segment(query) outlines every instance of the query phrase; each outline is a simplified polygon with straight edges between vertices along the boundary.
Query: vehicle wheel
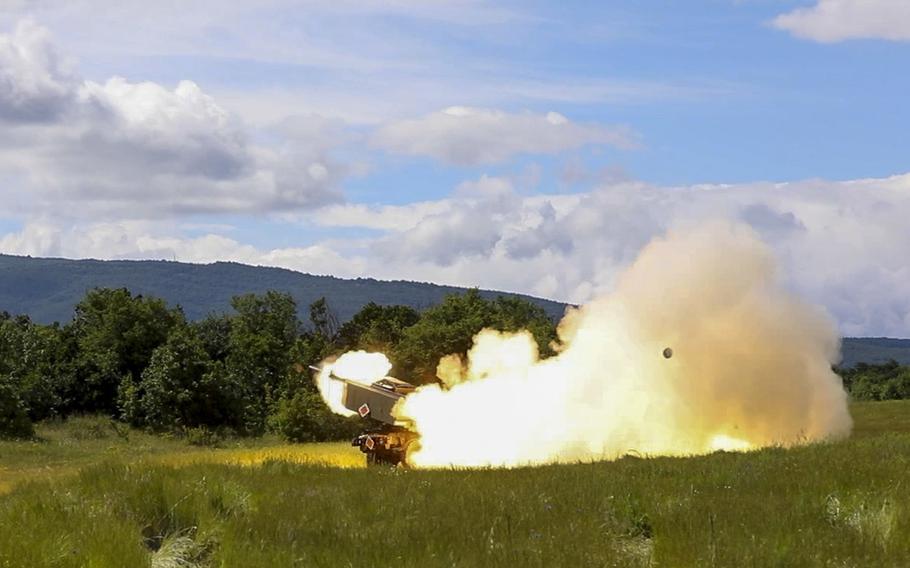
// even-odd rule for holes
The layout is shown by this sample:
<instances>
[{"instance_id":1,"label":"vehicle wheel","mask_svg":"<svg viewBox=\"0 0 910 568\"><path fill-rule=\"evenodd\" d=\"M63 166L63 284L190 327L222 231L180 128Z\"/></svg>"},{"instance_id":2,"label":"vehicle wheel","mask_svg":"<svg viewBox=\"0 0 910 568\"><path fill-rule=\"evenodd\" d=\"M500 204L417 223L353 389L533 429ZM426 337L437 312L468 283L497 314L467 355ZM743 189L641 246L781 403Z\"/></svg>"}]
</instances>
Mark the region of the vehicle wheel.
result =
<instances>
[{"instance_id":1,"label":"vehicle wheel","mask_svg":"<svg viewBox=\"0 0 910 568\"><path fill-rule=\"evenodd\" d=\"M382 454L377 457L377 463L389 467L394 467L398 464L400 460L398 454L392 452L388 452Z\"/></svg>"}]
</instances>

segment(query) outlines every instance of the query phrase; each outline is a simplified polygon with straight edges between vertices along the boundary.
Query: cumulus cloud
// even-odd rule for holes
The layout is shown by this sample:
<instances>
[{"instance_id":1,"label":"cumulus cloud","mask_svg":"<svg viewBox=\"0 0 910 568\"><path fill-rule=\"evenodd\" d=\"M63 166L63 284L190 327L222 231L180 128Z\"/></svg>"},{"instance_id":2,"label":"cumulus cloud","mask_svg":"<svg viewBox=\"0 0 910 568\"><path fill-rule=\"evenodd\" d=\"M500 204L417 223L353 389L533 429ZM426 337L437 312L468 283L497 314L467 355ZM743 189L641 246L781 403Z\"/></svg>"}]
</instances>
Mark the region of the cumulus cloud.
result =
<instances>
[{"instance_id":1,"label":"cumulus cloud","mask_svg":"<svg viewBox=\"0 0 910 568\"><path fill-rule=\"evenodd\" d=\"M46 30L27 20L19 23L13 33L0 36L0 124L6 131L0 145L0 174L15 183L7 183L0 192L16 212L27 215L52 212L62 216L130 218L160 217L172 214L224 212L268 212L306 209L340 200L339 183L347 169L331 159L332 137L319 137L329 126L317 117L301 117L285 131L280 144L255 145L244 126L192 81L181 81L173 90L152 82L132 82L116 76L102 83L81 79L58 53Z\"/></svg>"},{"instance_id":2,"label":"cumulus cloud","mask_svg":"<svg viewBox=\"0 0 910 568\"><path fill-rule=\"evenodd\" d=\"M836 42L845 40L866 38L899 41L910 41L910 2L903 0L818 0L814 6L796 9L790 12L780 15L773 20L773 25L800 37L820 42Z\"/></svg>"},{"instance_id":3,"label":"cumulus cloud","mask_svg":"<svg viewBox=\"0 0 910 568\"><path fill-rule=\"evenodd\" d=\"M380 239L371 245L371 254L392 261L414 261L442 265L450 265L458 259L479 257L484 258L489 257L494 247L501 238L500 228L493 223L495 218L483 204L464 203L450 209L442 214L430 216L420 220L411 228Z\"/></svg>"},{"instance_id":4,"label":"cumulus cloud","mask_svg":"<svg viewBox=\"0 0 910 568\"><path fill-rule=\"evenodd\" d=\"M372 138L373 145L392 153L415 156L426 156L448 163L465 166L498 163L521 154L554 154L594 144L628 148L635 147L637 143L634 133L626 127L608 127L596 124L576 123L556 112L541 114L529 113L510 113L494 109L467 107L450 107L420 118L404 120L387 124L379 129Z\"/></svg>"},{"instance_id":5,"label":"cumulus cloud","mask_svg":"<svg viewBox=\"0 0 910 568\"><path fill-rule=\"evenodd\" d=\"M66 61L53 49L48 31L29 20L20 21L10 35L0 35L0 119L15 122L50 121L60 116L73 101L77 80L71 69L71 63Z\"/></svg>"},{"instance_id":6,"label":"cumulus cloud","mask_svg":"<svg viewBox=\"0 0 910 568\"><path fill-rule=\"evenodd\" d=\"M61 227L55 224L33 223L0 239L0 251L21 254L113 258L163 258L200 262L231 260L348 277L367 276L390 279L408 279L522 292L580 303L614 286L616 278L648 241L670 229L683 231L720 218L747 222L776 252L788 286L829 309L847 335L910 336L910 224L910 174L884 178L836 182L819 180L779 183L661 187L631 181L608 185L580 194L528 195L511 192L455 194L437 202L373 208L358 205L334 206L335 216L313 216L312 221L370 227L376 234L316 242L307 246L263 249L215 232L198 237L180 236L179 229L158 224L114 223ZM501 180L479 178L473 185L503 185Z\"/></svg>"},{"instance_id":7,"label":"cumulus cloud","mask_svg":"<svg viewBox=\"0 0 910 568\"><path fill-rule=\"evenodd\" d=\"M90 133L83 132L83 138L98 146L101 154L115 158L112 162L125 165L125 169L157 167L179 175L198 175L212 179L230 179L242 174L252 165L245 134L216 102L191 81L181 81L173 91L151 82L132 83L118 77L101 84L87 82L79 89L79 101L95 112L89 118L103 120L102 124L111 128L106 133L95 127ZM89 128L102 125L91 122Z\"/></svg>"}]
</instances>

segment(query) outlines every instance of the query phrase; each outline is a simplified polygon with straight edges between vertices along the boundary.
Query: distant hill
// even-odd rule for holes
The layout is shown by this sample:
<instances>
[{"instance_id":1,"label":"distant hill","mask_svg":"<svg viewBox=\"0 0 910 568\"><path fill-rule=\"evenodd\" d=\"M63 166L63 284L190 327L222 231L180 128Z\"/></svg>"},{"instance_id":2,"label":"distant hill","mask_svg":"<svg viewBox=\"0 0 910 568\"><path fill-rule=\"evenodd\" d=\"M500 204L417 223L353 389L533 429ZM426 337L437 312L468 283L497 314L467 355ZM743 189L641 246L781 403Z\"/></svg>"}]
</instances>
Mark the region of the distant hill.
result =
<instances>
[{"instance_id":1,"label":"distant hill","mask_svg":"<svg viewBox=\"0 0 910 568\"><path fill-rule=\"evenodd\" d=\"M381 281L373 279L346 279L302 273L279 268L260 267L224 262L204 265L165 261L109 261L53 259L0 255L0 311L29 315L34 321L45 323L70 321L76 303L93 287L126 287L134 293L164 298L172 305L180 304L189 319L199 319L210 313L230 311L230 298L237 294L278 290L290 293L299 304L301 319L306 319L308 305L324 295L342 322L347 321L370 300L383 305L402 304L421 310L437 303L447 294L465 292L464 288L406 281ZM853 367L859 362L880 363L892 359L910 365L910 339L872 338L844 338L842 367ZM487 298L503 295L523 297L542 307L556 321L564 314L565 304L544 299L503 292L480 291Z\"/></svg>"},{"instance_id":2,"label":"distant hill","mask_svg":"<svg viewBox=\"0 0 910 568\"><path fill-rule=\"evenodd\" d=\"M842 349L843 359L841 367L854 367L858 362L875 363L883 363L892 359L902 364L910 364L910 339L878 338L844 338Z\"/></svg>"},{"instance_id":3,"label":"distant hill","mask_svg":"<svg viewBox=\"0 0 910 568\"><path fill-rule=\"evenodd\" d=\"M385 305L398 304L424 309L441 301L446 294L465 292L464 288L406 281L381 281L373 279L346 279L302 273L280 268L258 267L234 263L193 264L169 261L125 260L108 261L55 259L0 255L0 310L15 314L26 314L39 323L66 322L72 318L74 306L93 287L126 287L133 293L163 298L172 305L180 305L189 319L199 319L213 312L230 312L230 300L234 295L275 290L290 293L297 302L302 320L306 320L310 303L324 296L341 321L349 319L370 301ZM501 295L522 297L540 306L556 321L563 315L566 304L507 292L480 291L484 297L491 298Z\"/></svg>"}]
</instances>

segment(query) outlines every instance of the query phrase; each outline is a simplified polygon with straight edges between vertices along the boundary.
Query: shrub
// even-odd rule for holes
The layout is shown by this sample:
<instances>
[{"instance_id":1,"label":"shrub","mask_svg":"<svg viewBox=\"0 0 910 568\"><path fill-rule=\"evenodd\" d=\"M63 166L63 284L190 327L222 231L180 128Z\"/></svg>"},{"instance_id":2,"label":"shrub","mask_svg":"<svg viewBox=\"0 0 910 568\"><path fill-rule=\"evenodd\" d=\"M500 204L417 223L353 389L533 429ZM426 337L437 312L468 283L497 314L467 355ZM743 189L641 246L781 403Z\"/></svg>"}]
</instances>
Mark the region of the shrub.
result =
<instances>
[{"instance_id":1,"label":"shrub","mask_svg":"<svg viewBox=\"0 0 910 568\"><path fill-rule=\"evenodd\" d=\"M187 443L194 446L209 447L217 447L222 441L222 436L215 430L200 425L199 427L187 428L183 431Z\"/></svg>"},{"instance_id":2,"label":"shrub","mask_svg":"<svg viewBox=\"0 0 910 568\"><path fill-rule=\"evenodd\" d=\"M243 403L238 399L240 387L229 382L230 377L219 362L212 362L196 332L191 327L181 326L173 331L165 344L155 349L149 365L143 372L138 382L128 375L120 384L119 402L123 418L135 426L146 426L157 431L178 430L182 428L236 426L243 413Z\"/></svg>"},{"instance_id":3,"label":"shrub","mask_svg":"<svg viewBox=\"0 0 910 568\"><path fill-rule=\"evenodd\" d=\"M910 398L910 367L903 366L892 360L883 364L875 365L861 363L852 369L840 370L845 386L854 400L889 400Z\"/></svg>"},{"instance_id":4,"label":"shrub","mask_svg":"<svg viewBox=\"0 0 910 568\"><path fill-rule=\"evenodd\" d=\"M284 398L278 401L277 408L270 418L270 427L286 439L295 442L313 442L335 440L353 436L362 426L359 419L355 418L349 419L334 414L325 405L318 393L308 390L301 390L289 398Z\"/></svg>"},{"instance_id":5,"label":"shrub","mask_svg":"<svg viewBox=\"0 0 910 568\"><path fill-rule=\"evenodd\" d=\"M0 379L0 438L28 438L34 434L33 425L28 417L27 410L18 393L12 386Z\"/></svg>"}]
</instances>

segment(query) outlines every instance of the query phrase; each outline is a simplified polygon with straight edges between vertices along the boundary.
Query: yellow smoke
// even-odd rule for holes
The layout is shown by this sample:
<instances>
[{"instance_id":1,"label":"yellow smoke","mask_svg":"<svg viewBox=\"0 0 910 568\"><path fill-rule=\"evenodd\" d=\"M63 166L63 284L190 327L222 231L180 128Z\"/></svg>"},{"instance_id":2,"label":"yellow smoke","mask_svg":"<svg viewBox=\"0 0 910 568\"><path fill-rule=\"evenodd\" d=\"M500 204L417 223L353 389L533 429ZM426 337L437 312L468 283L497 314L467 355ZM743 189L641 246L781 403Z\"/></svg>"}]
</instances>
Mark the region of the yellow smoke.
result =
<instances>
[{"instance_id":1,"label":"yellow smoke","mask_svg":"<svg viewBox=\"0 0 910 568\"><path fill-rule=\"evenodd\" d=\"M691 455L719 450L736 451L771 445L789 445L848 435L851 425L845 392L830 366L838 358L839 340L835 327L823 311L799 300L782 286L770 251L746 228L716 223L688 233L672 233L649 244L619 280L613 292L567 314L558 329L561 343L558 355L541 361L531 333L480 332L465 362L451 356L440 362L439 372L444 384L423 386L400 403L395 415L412 421L420 436L420 448L408 457L413 466L510 466L580 460L609 459L629 453L640 455ZM670 359L661 354L667 346L674 350Z\"/></svg>"},{"instance_id":2,"label":"yellow smoke","mask_svg":"<svg viewBox=\"0 0 910 568\"><path fill-rule=\"evenodd\" d=\"M317 387L326 403L333 412L345 416L354 416L356 412L348 409L343 404L344 383L331 379L331 375L368 385L386 376L392 366L384 354L361 351L352 351L344 354L334 361L324 361L316 378Z\"/></svg>"}]
</instances>

